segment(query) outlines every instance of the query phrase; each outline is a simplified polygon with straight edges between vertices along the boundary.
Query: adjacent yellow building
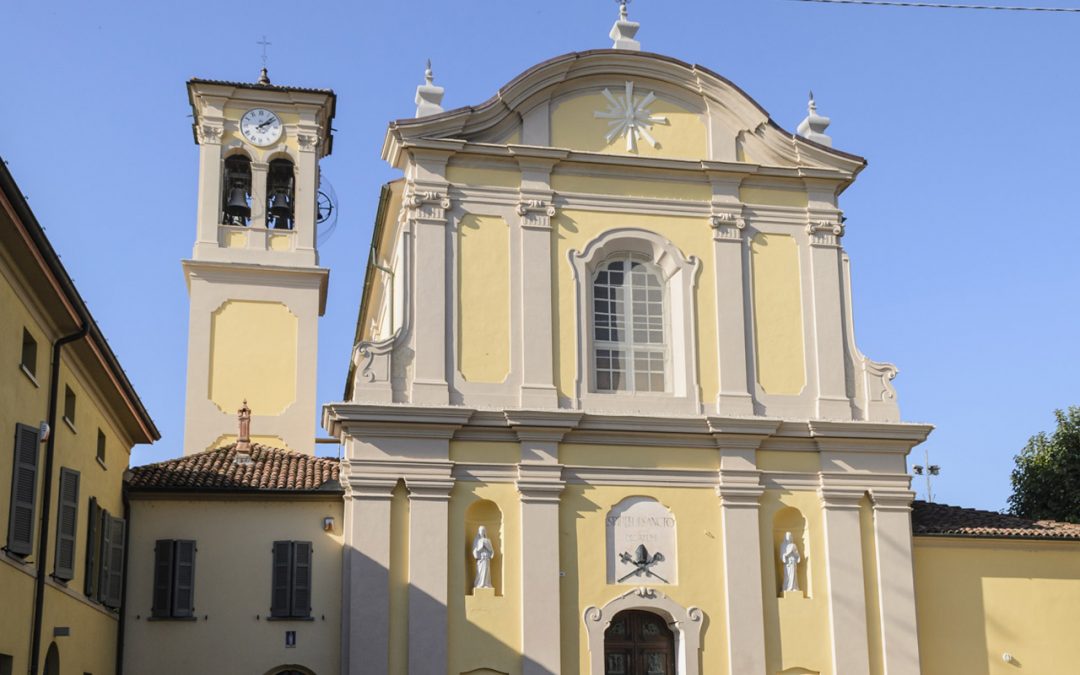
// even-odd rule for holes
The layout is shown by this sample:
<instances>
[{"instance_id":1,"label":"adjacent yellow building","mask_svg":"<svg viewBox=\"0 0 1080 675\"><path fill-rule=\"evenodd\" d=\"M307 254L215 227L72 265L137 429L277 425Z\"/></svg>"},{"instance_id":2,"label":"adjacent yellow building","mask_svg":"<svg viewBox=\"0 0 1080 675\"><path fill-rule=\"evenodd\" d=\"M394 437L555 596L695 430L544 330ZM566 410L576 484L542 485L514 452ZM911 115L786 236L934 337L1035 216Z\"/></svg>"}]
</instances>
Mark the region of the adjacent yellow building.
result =
<instances>
[{"instance_id":1,"label":"adjacent yellow building","mask_svg":"<svg viewBox=\"0 0 1080 675\"><path fill-rule=\"evenodd\" d=\"M0 313L4 318L0 346L0 440L0 527L3 548L0 559L0 673L71 673L112 674L117 667L119 613L122 609L127 514L121 491L132 445L158 440L157 430L4 163L0 161Z\"/></svg>"}]
</instances>

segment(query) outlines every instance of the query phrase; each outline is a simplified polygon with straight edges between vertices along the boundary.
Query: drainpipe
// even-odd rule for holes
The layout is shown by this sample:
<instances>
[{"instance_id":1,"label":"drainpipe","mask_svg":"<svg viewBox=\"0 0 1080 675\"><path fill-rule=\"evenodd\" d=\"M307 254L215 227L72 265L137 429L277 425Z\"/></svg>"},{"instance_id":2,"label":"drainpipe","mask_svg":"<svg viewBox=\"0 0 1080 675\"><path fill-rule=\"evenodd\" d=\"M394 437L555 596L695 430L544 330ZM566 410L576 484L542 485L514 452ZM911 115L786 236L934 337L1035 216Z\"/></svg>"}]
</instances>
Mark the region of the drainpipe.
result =
<instances>
[{"instance_id":1,"label":"drainpipe","mask_svg":"<svg viewBox=\"0 0 1080 675\"><path fill-rule=\"evenodd\" d=\"M81 339L88 334L90 323L86 317L81 317L81 326L78 332L60 338L52 346L52 369L50 375L48 414L49 435L46 444L46 450L42 496L42 509L40 522L36 577L29 675L37 675L39 668L43 618L43 608L48 546L48 526L51 508L51 496L56 433L57 400L61 351L63 346Z\"/></svg>"},{"instance_id":2,"label":"drainpipe","mask_svg":"<svg viewBox=\"0 0 1080 675\"><path fill-rule=\"evenodd\" d=\"M126 577L128 568L129 549L131 540L132 524L130 501L126 489L124 489L122 495L124 518L126 522L126 535L124 539L123 566L125 577L121 587L121 599L118 618L117 647L116 654L116 675L122 675L123 671L126 612L126 602L128 586Z\"/></svg>"}]
</instances>

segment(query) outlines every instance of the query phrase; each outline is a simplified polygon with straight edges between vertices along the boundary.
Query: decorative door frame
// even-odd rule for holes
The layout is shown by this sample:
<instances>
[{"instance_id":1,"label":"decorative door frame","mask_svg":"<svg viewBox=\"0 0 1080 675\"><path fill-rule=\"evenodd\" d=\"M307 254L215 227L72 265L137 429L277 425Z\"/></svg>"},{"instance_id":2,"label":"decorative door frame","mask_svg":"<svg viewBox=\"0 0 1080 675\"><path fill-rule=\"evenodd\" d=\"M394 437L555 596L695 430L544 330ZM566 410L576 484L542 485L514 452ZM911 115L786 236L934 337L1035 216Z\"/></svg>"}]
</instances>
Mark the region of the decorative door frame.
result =
<instances>
[{"instance_id":1,"label":"decorative door frame","mask_svg":"<svg viewBox=\"0 0 1080 675\"><path fill-rule=\"evenodd\" d=\"M700 658L700 637L703 615L698 607L685 608L664 594L652 588L642 586L626 592L614 598L602 607L590 606L585 609L583 617L588 638L590 675L604 675L604 635L614 616L625 610L644 610L664 617L675 636L676 675L701 675Z\"/></svg>"}]
</instances>

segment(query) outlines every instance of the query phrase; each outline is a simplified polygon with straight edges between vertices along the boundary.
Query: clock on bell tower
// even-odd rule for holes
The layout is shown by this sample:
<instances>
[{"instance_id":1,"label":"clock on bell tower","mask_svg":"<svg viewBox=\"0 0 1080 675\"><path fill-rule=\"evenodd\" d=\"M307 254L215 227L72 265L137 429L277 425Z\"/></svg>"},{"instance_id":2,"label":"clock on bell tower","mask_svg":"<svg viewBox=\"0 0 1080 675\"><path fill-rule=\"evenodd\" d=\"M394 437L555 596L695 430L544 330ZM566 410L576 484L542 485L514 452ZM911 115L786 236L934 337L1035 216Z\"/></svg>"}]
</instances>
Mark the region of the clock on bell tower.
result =
<instances>
[{"instance_id":1,"label":"clock on bell tower","mask_svg":"<svg viewBox=\"0 0 1080 675\"><path fill-rule=\"evenodd\" d=\"M319 267L316 240L319 160L332 152L331 124L337 99L333 91L271 85L265 69L257 84L193 79L186 84L194 118L193 129L200 156L196 240L191 258L182 262L190 300L184 451L185 455L221 446L236 439L235 414L245 400L252 412L252 441L308 453L315 452L317 325L325 306L329 270Z\"/></svg>"}]
</instances>

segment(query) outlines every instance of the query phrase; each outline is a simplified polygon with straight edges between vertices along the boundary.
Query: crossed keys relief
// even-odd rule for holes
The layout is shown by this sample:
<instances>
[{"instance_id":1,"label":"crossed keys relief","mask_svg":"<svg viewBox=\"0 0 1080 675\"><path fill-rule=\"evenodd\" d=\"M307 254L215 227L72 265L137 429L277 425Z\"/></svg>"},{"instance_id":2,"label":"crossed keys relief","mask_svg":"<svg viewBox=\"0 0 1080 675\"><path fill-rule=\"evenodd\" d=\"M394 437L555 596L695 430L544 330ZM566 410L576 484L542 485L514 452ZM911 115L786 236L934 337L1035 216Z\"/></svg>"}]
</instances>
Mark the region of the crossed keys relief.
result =
<instances>
[{"instance_id":1,"label":"crossed keys relief","mask_svg":"<svg viewBox=\"0 0 1080 675\"><path fill-rule=\"evenodd\" d=\"M632 570L617 580L617 583L621 583L633 576L655 577L664 583L671 583L650 569L656 564L664 561L664 557L662 553L656 552L650 556L648 550L643 543L637 546L633 556L626 552L619 554L619 561L634 566Z\"/></svg>"}]
</instances>

